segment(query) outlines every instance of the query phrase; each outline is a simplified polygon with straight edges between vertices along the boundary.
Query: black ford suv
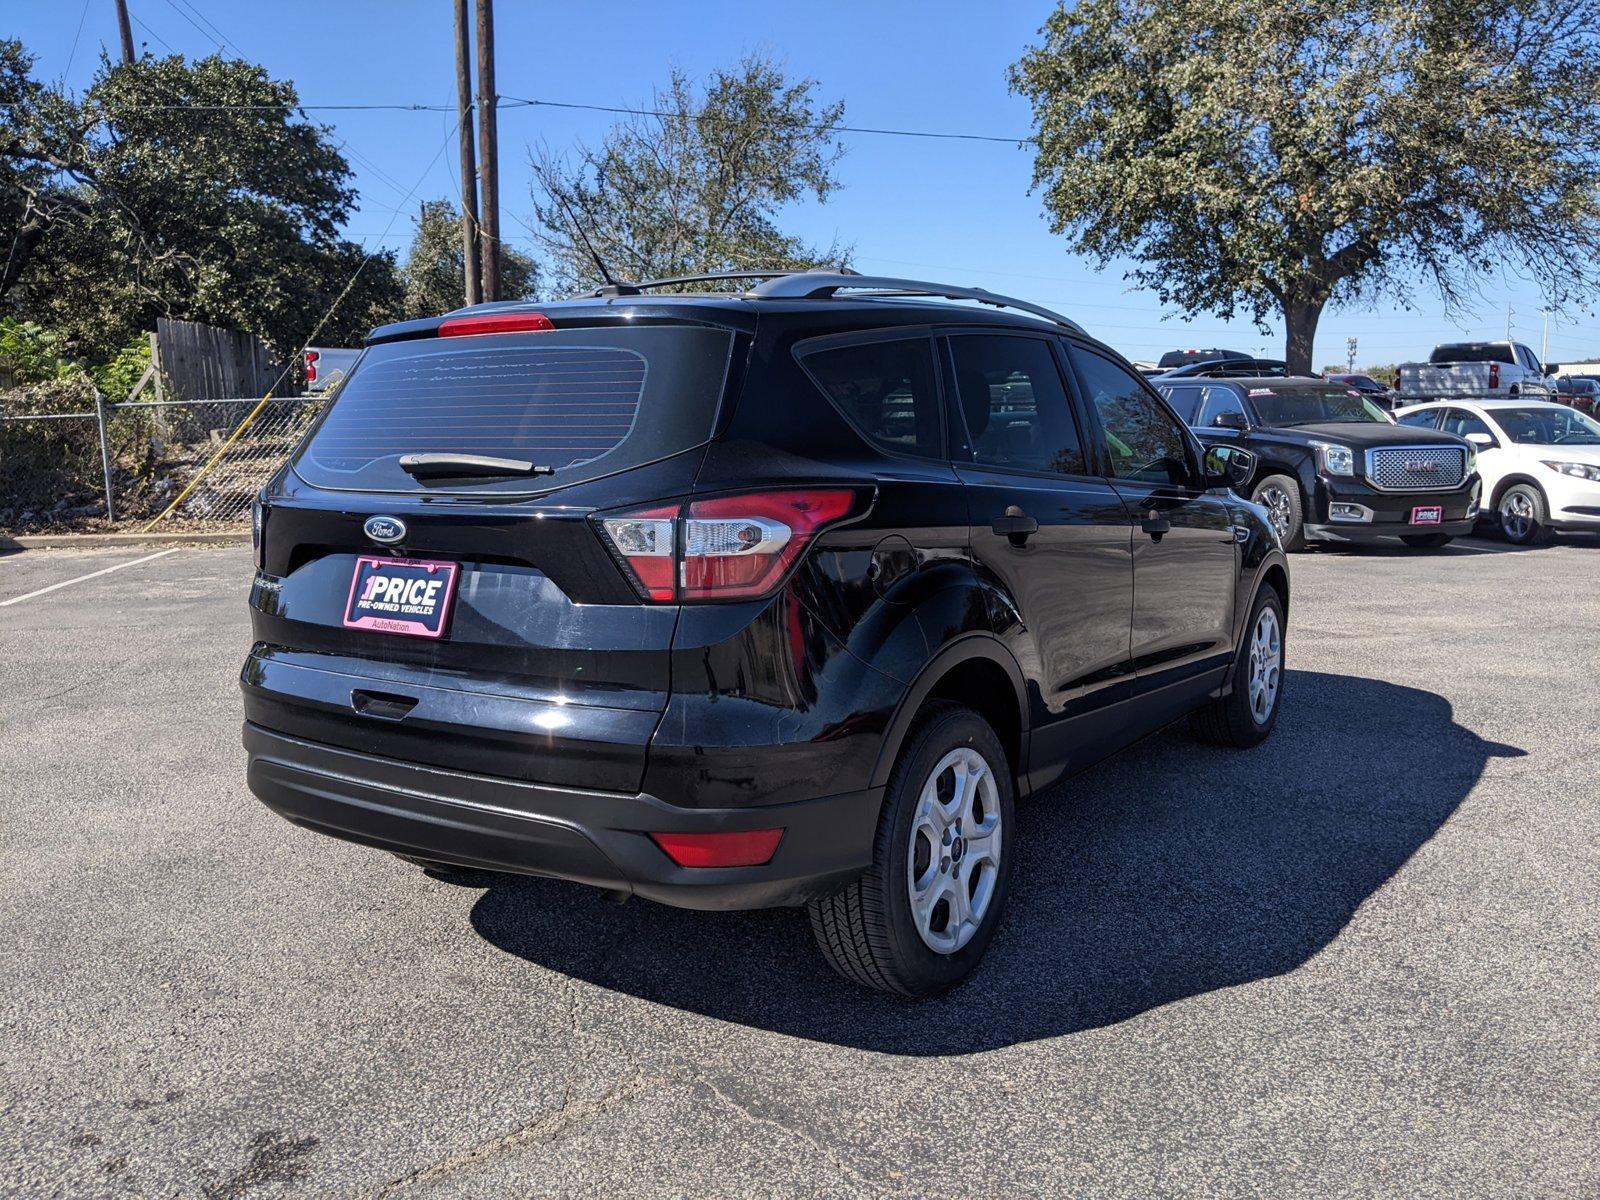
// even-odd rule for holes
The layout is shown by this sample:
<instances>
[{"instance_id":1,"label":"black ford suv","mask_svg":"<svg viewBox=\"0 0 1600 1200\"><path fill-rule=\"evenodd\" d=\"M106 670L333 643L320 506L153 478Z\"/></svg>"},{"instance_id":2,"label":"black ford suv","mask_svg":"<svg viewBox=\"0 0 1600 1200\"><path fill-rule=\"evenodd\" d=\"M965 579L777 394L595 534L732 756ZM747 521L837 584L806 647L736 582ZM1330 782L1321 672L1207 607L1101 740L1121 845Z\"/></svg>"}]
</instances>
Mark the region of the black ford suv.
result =
<instances>
[{"instance_id":1,"label":"black ford suv","mask_svg":"<svg viewBox=\"0 0 1600 1200\"><path fill-rule=\"evenodd\" d=\"M1482 490L1473 445L1454 435L1421 432L1394 424L1377 404L1346 384L1307 377L1181 378L1168 374L1150 380L1206 445L1237 445L1253 451L1256 466L1241 491L1266 508L1286 550L1299 550L1309 541L1361 542L1394 537L1415 548L1437 548L1474 529Z\"/></svg>"},{"instance_id":2,"label":"black ford suv","mask_svg":"<svg viewBox=\"0 0 1600 1200\"><path fill-rule=\"evenodd\" d=\"M863 984L917 996L947 989L972 969L996 929L1014 853L1012 802L1188 713L1203 738L1248 747L1270 734L1279 710L1289 575L1265 513L1226 490L1250 468L1248 451L1203 449L1129 365L1060 316L990 293L846 274L787 273L740 293L652 295L632 284L578 302L493 304L378 329L333 402L259 500L252 648L242 671L249 787L289 821L423 863L553 876L695 909L804 905L833 967Z\"/></svg>"}]
</instances>

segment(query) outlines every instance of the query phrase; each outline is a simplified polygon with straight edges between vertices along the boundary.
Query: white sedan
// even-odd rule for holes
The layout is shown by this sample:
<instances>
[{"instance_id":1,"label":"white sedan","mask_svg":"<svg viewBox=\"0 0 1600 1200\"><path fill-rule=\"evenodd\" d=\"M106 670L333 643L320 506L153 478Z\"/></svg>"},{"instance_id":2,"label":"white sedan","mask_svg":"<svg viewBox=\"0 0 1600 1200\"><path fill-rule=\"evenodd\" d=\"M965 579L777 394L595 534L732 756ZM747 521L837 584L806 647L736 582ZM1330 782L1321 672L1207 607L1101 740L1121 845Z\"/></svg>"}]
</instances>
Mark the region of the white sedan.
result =
<instances>
[{"instance_id":1,"label":"white sedan","mask_svg":"<svg viewBox=\"0 0 1600 1200\"><path fill-rule=\"evenodd\" d=\"M1443 401L1402 407L1395 415L1398 424L1446 431L1466 438L1478 448L1478 469L1483 481L1484 513L1495 515L1507 539L1520 545L1543 541L1555 530L1600 530L1600 422L1569 407L1549 402L1513 400Z\"/></svg>"}]
</instances>

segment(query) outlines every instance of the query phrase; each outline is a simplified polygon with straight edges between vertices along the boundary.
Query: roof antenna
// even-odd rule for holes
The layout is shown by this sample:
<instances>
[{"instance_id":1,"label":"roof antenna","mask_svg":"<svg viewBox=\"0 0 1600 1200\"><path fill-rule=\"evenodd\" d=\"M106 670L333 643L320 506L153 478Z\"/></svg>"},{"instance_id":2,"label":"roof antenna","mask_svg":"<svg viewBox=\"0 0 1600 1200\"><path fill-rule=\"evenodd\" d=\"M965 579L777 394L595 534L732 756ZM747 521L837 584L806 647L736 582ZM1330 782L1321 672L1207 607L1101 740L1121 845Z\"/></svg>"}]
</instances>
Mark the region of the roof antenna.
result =
<instances>
[{"instance_id":1,"label":"roof antenna","mask_svg":"<svg viewBox=\"0 0 1600 1200\"><path fill-rule=\"evenodd\" d=\"M586 247L592 260L606 284L597 294L603 296L640 295L639 289L629 284L619 282L611 273L563 195L555 193L556 198L566 213L575 231Z\"/></svg>"}]
</instances>

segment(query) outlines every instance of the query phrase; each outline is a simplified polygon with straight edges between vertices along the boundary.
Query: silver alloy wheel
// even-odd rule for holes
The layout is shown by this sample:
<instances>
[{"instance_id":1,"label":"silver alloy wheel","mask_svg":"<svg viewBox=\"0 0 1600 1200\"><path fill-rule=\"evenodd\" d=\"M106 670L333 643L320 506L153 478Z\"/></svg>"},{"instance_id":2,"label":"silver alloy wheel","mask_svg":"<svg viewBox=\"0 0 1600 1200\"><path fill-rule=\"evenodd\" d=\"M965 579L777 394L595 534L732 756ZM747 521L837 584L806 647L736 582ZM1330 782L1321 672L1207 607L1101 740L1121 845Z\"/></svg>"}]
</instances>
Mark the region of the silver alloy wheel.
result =
<instances>
[{"instance_id":1,"label":"silver alloy wheel","mask_svg":"<svg viewBox=\"0 0 1600 1200\"><path fill-rule=\"evenodd\" d=\"M1282 663L1282 647L1279 623L1276 613L1271 607L1264 607L1259 615L1250 642L1248 664L1249 671L1248 696L1251 715L1258 725L1265 724L1272 712L1279 689Z\"/></svg>"},{"instance_id":2,"label":"silver alloy wheel","mask_svg":"<svg viewBox=\"0 0 1600 1200\"><path fill-rule=\"evenodd\" d=\"M1503 532L1511 540L1517 542L1525 540L1530 534L1535 521L1534 505L1531 497L1525 492L1513 489L1503 497L1500 504L1500 515Z\"/></svg>"},{"instance_id":3,"label":"silver alloy wheel","mask_svg":"<svg viewBox=\"0 0 1600 1200\"><path fill-rule=\"evenodd\" d=\"M1289 536L1292 516L1291 500L1286 491L1279 485L1269 485L1261 490L1256 501L1267 509L1270 522L1277 533L1280 541L1286 541Z\"/></svg>"},{"instance_id":4,"label":"silver alloy wheel","mask_svg":"<svg viewBox=\"0 0 1600 1200\"><path fill-rule=\"evenodd\" d=\"M907 880L912 915L923 942L936 953L952 954L967 944L981 925L994 897L1002 848L1002 829L998 787L992 769L981 754L965 745L947 753L933 769L920 792L911 828Z\"/></svg>"}]
</instances>

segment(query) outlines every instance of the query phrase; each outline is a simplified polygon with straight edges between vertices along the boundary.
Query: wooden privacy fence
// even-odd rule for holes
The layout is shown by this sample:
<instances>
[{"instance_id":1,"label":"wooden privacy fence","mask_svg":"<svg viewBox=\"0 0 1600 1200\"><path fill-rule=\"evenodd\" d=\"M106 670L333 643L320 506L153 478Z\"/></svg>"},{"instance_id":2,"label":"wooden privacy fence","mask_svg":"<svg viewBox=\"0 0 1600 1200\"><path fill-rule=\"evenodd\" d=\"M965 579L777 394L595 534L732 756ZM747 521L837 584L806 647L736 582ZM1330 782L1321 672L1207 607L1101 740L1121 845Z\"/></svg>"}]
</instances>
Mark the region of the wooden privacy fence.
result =
<instances>
[{"instance_id":1,"label":"wooden privacy fence","mask_svg":"<svg viewBox=\"0 0 1600 1200\"><path fill-rule=\"evenodd\" d=\"M159 367L174 399L193 400L266 394L283 368L273 362L266 345L253 335L199 323L160 318L157 323Z\"/></svg>"}]
</instances>

